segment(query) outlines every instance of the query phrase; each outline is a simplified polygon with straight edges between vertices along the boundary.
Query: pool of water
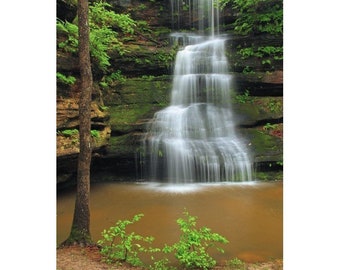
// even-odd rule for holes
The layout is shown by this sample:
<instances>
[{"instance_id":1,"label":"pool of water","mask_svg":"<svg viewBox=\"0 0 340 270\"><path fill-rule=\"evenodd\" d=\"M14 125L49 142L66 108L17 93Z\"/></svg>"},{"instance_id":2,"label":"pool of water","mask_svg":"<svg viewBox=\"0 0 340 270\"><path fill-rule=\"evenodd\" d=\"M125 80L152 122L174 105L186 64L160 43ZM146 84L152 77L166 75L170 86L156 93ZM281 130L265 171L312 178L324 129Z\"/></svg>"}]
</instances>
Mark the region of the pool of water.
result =
<instances>
[{"instance_id":1,"label":"pool of water","mask_svg":"<svg viewBox=\"0 0 340 270\"><path fill-rule=\"evenodd\" d=\"M283 182L259 182L175 185L154 183L99 183L91 185L90 205L91 219L91 233L93 240L101 239L101 232L113 225L119 220L130 219L136 214L143 213L144 217L129 228L137 233L146 236L155 236L153 246L162 247L165 243L170 244L178 241L180 232L179 227L175 221L179 218L183 218L183 210L187 210L191 216L198 216L197 227L205 226L224 236L229 240L229 244L225 246L225 254L212 254L220 262L237 257L247 262L258 262L278 258L283 258ZM57 245L67 238L70 232L73 214L75 198L75 190L59 193L57 197Z\"/></svg>"}]
</instances>

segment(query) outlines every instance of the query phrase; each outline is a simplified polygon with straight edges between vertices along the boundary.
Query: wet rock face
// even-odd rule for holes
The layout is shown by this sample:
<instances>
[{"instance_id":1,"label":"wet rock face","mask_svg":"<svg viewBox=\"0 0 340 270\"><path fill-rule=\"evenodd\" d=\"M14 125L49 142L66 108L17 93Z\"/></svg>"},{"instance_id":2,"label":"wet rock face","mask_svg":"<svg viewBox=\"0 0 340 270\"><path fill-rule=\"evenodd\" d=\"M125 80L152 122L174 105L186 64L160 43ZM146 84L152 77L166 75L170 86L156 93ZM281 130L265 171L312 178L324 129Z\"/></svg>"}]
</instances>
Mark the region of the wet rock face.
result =
<instances>
[{"instance_id":1,"label":"wet rock face","mask_svg":"<svg viewBox=\"0 0 340 270\"><path fill-rule=\"evenodd\" d=\"M171 14L169 0L147 1L123 0L109 1L117 12L130 11L133 18L147 21L151 26L155 34L151 39L141 36L137 39L127 41L126 46L130 52L123 56L111 55L112 73L120 69L126 78L125 82L117 82L104 89L99 86L101 75L95 70L92 112L92 129L99 131L99 137L93 137L94 150L91 171L95 180L97 175L109 180L130 178L135 180L140 177L139 157L141 153L141 140L145 134L148 123L155 112L164 108L169 104L172 79L172 71L171 60L174 56L173 48L167 44L168 35L171 31ZM282 43L282 37L261 36L236 37L230 40L225 48L233 78L234 95L232 102L239 131L245 139L254 159L254 166L259 177L261 172L273 171L278 172L282 171L283 97L283 67L282 60L273 61L270 66L263 65L260 59L254 57L247 59L242 59L237 53L237 46L241 44L269 45L278 46ZM65 136L60 132L78 128L78 101L79 89L78 85L67 86L57 83L57 133L57 167L58 183L75 182L78 148L77 135ZM57 51L57 70L66 75L79 76L78 60L76 55ZM72 21L75 16L75 6L68 6L64 0L58 0L58 17ZM236 19L231 11L226 11L223 20L226 24L225 31L232 28L231 23ZM253 72L244 72L248 66Z\"/></svg>"}]
</instances>

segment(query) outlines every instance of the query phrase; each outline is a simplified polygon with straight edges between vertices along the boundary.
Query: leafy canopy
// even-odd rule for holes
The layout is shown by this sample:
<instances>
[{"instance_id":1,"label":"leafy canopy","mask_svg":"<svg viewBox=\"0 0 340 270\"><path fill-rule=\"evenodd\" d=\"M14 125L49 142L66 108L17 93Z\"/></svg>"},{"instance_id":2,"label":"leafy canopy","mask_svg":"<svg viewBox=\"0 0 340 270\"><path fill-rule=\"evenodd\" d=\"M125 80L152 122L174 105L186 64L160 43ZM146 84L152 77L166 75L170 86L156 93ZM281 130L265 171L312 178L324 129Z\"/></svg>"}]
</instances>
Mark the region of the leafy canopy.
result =
<instances>
[{"instance_id":1,"label":"leafy canopy","mask_svg":"<svg viewBox=\"0 0 340 270\"><path fill-rule=\"evenodd\" d=\"M90 51L92 63L98 66L99 69L105 72L110 65L109 60L110 60L109 53L115 51L122 55L127 52L124 47L119 36L120 33L124 35L133 34L137 23L127 14L118 14L111 10L111 5L100 1L101 2L96 2L90 3L89 8L90 41ZM64 22L58 19L57 22L57 29L59 33L66 33L67 38L59 43L58 47L66 52L76 53L78 50L78 27L76 23Z\"/></svg>"}]
</instances>

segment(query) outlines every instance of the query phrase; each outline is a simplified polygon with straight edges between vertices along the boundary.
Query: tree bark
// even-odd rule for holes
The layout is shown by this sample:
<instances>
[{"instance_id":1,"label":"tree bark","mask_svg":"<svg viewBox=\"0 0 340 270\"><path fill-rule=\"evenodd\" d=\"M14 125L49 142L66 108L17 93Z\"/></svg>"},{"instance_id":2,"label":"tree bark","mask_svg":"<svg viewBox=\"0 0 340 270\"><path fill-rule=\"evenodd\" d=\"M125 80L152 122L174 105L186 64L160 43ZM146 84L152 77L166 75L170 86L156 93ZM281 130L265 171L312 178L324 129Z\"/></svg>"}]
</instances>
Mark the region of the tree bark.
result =
<instances>
[{"instance_id":1,"label":"tree bark","mask_svg":"<svg viewBox=\"0 0 340 270\"><path fill-rule=\"evenodd\" d=\"M89 206L90 184L90 170L92 150L91 143L91 99L93 83L90 58L89 37L88 10L88 0L78 0L78 22L79 44L79 60L81 83L81 92L79 102L79 130L80 150L78 158L77 183L77 190L74 214L70 237L65 241L69 244L78 244L87 245L92 244L90 232L90 211Z\"/></svg>"}]
</instances>

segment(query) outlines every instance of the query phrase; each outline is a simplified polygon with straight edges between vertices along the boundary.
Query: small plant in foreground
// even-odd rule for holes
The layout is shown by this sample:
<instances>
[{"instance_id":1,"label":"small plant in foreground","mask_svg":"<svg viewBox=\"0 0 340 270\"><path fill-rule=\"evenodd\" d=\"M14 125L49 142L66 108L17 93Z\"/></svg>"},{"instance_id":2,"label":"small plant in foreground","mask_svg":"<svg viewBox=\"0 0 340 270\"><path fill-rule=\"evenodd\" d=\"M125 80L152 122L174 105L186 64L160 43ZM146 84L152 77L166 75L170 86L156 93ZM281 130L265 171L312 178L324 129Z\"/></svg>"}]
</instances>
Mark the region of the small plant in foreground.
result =
<instances>
[{"instance_id":1,"label":"small plant in foreground","mask_svg":"<svg viewBox=\"0 0 340 270\"><path fill-rule=\"evenodd\" d=\"M224 249L217 247L215 243L227 244L228 240L222 236L217 233L213 233L210 228L204 227L196 230L196 225L197 217L191 216L186 210L182 213L185 215L185 218L180 218L176 221L180 227L181 233L179 242L176 243L171 246L167 246L167 245L163 248L163 252L166 253L174 252L176 257L179 261L181 265L188 269L209 269L215 266L216 262L207 252L208 248L216 248L219 252L224 253Z\"/></svg>"},{"instance_id":2,"label":"small plant in foreground","mask_svg":"<svg viewBox=\"0 0 340 270\"><path fill-rule=\"evenodd\" d=\"M119 220L116 225L109 228L109 229L102 232L103 239L99 240L98 243L101 247L100 253L102 254L106 263L123 262L129 263L134 266L142 266L143 263L139 257L139 252L156 252L161 250L154 248L146 248L141 245L141 242L145 242L150 244L154 239L153 237L146 237L136 234L135 232L129 233L126 232L126 227L140 220L144 215L142 214L137 214L130 220Z\"/></svg>"},{"instance_id":3,"label":"small plant in foreground","mask_svg":"<svg viewBox=\"0 0 340 270\"><path fill-rule=\"evenodd\" d=\"M143 246L143 242L151 244L154 239L153 237L144 237L133 232L128 234L125 227L140 220L143 214L137 214L130 220L119 220L115 225L102 232L103 239L97 242L101 247L100 251L106 263L126 262L134 266L141 266L144 268L152 270L175 270L176 268L170 265L170 261L164 254L173 253L183 269L201 269L206 270L216 266L216 261L207 253L208 247L216 248L219 252L224 253L224 250L216 245L216 243L227 244L228 240L224 237L216 233L211 232L211 229L204 227L196 230L196 223L197 217L190 216L188 212L184 211L185 218L180 218L176 220L180 227L181 233L179 241L171 246L165 245L163 249ZM162 252L162 258L158 261L151 255L152 265L146 266L139 257L140 252L149 253L158 253Z\"/></svg>"}]
</instances>

